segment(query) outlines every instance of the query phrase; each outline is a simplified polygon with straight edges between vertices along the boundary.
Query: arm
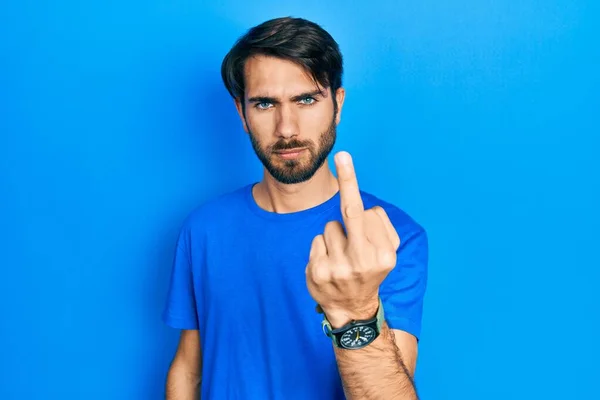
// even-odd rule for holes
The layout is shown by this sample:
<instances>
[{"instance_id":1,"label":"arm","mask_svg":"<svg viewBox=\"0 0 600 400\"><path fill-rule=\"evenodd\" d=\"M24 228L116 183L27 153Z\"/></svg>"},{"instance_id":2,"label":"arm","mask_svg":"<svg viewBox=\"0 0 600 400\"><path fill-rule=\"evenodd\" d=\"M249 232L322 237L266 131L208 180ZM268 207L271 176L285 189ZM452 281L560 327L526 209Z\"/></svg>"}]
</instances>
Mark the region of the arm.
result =
<instances>
[{"instance_id":1,"label":"arm","mask_svg":"<svg viewBox=\"0 0 600 400\"><path fill-rule=\"evenodd\" d=\"M201 380L201 353L199 335L198 330L182 330L177 350L170 367L167 375L166 388L166 400L192 400L199 399L200 386Z\"/></svg>"},{"instance_id":2,"label":"arm","mask_svg":"<svg viewBox=\"0 0 600 400\"><path fill-rule=\"evenodd\" d=\"M380 296L391 312L382 324L380 334L374 341L362 348L347 350L333 346L345 392L349 400L389 400L418 400L413 378L417 355L417 341L423 290L425 283L426 250L424 233L405 232L405 243L400 251L400 238L386 211L379 205L365 211L351 160L346 154L346 161L336 155L336 163L340 190L341 210L345 229L339 221L331 221L325 226L324 233L315 237L312 244L306 271L309 292L327 318L332 329L340 328L353 320L369 320L377 314ZM399 268L390 279L386 279L399 263Z\"/></svg>"},{"instance_id":3,"label":"arm","mask_svg":"<svg viewBox=\"0 0 600 400\"><path fill-rule=\"evenodd\" d=\"M181 331L178 345L167 374L165 387L166 395L166 400L199 400L202 366L201 345L197 312L197 298L195 294L194 267L190 254L190 238L191 234L189 226L186 222L182 228L178 237L165 306L163 311L162 318L166 325Z\"/></svg>"},{"instance_id":4,"label":"arm","mask_svg":"<svg viewBox=\"0 0 600 400\"><path fill-rule=\"evenodd\" d=\"M380 336L373 343L359 350L347 350L334 347L337 361L346 396L348 400L362 399L366 400L373 399L387 399L391 400L418 399L417 393L413 381L417 352L417 346L415 337L402 331L390 329L384 322Z\"/></svg>"}]
</instances>

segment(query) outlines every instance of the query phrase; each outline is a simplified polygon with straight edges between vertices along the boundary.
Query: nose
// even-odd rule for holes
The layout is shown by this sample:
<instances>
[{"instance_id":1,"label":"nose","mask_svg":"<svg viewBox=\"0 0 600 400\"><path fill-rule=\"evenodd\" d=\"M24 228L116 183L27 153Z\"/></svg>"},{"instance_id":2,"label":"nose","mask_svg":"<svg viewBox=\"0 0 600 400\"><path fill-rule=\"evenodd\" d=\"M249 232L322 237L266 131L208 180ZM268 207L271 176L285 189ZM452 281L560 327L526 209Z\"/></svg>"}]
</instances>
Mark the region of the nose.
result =
<instances>
[{"instance_id":1,"label":"nose","mask_svg":"<svg viewBox=\"0 0 600 400\"><path fill-rule=\"evenodd\" d=\"M283 138L290 138L294 136L298 135L298 122L296 113L290 105L285 104L278 108L277 123L276 127L277 131L277 136Z\"/></svg>"}]
</instances>

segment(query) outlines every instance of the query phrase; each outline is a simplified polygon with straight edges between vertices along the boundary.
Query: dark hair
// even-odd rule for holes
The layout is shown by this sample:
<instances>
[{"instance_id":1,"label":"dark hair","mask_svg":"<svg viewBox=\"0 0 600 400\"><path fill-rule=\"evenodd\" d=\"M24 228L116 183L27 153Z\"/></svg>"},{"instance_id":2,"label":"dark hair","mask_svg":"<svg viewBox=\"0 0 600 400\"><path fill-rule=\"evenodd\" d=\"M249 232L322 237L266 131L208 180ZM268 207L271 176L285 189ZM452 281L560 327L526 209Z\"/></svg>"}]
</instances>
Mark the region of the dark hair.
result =
<instances>
[{"instance_id":1,"label":"dark hair","mask_svg":"<svg viewBox=\"0 0 600 400\"><path fill-rule=\"evenodd\" d=\"M245 63L248 58L255 55L267 55L291 61L306 69L315 81L325 87L330 87L332 94L342 85L343 61L338 45L331 35L316 23L301 18L283 17L270 20L252 28L243 36L239 39L224 58L221 67L221 75L226 88L233 98L243 96L245 91L244 72Z\"/></svg>"}]
</instances>

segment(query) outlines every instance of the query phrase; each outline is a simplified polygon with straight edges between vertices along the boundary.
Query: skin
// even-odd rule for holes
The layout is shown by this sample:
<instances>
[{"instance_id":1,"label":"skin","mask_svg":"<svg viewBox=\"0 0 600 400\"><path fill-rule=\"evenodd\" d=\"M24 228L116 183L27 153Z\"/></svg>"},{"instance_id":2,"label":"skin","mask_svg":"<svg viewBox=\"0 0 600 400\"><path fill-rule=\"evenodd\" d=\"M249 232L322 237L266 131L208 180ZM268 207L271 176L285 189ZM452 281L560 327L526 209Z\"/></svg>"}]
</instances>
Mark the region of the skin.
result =
<instances>
[{"instance_id":1,"label":"skin","mask_svg":"<svg viewBox=\"0 0 600 400\"><path fill-rule=\"evenodd\" d=\"M306 173L323 154L329 154L332 131L340 123L345 95L343 87L332 94L330 89L318 85L302 68L290 61L264 56L256 56L248 60L245 67L245 97L234 101L244 129L250 136L255 151L265 167L263 180L254 187L253 196L258 205L269 212L286 213L308 209L326 201L339 191L346 233L339 222L333 221L327 224L323 233L314 238L306 271L307 290L322 309L334 329L342 326L353 320L373 318L377 311L379 286L396 263L396 252L401 240L381 207L365 210L361 198L352 159L348 153L340 152L334 157L338 178L334 176L327 162L322 163L307 179ZM417 399L412 378L415 370L418 350L416 338L406 332L391 329L384 323L381 334L374 342L362 349L354 350L334 349L347 399ZM201 352L197 331L183 332L169 375L168 383L172 388L169 400L194 398L201 377L200 356ZM301 146L303 150L294 157L284 157L273 150L285 148L288 144ZM333 95L337 102L337 113L334 106ZM298 96L312 92L311 96Z\"/></svg>"},{"instance_id":2,"label":"skin","mask_svg":"<svg viewBox=\"0 0 600 400\"><path fill-rule=\"evenodd\" d=\"M306 273L309 292L323 310L334 330L352 321L372 318L377 312L379 286L396 264L396 253L400 244L400 239L384 210L380 207L364 209L351 157L348 153L340 152L334 157L338 175L341 207L346 233L339 221L328 222L323 234L315 237L312 244ZM402 339L396 341L396 332L401 339L405 334L401 331L393 331L384 323L380 336L366 347L356 350L334 348L347 399L416 399L417 395L412 378L412 371L407 368L403 354L417 351L411 346L406 346Z\"/></svg>"},{"instance_id":3,"label":"skin","mask_svg":"<svg viewBox=\"0 0 600 400\"><path fill-rule=\"evenodd\" d=\"M303 142L308 141L317 146L323 133L327 131L334 120L336 126L340 122L345 94L344 88L335 92L339 110L335 118L331 92L321 86L317 87L308 74L292 62L269 57L260 56L251 58L246 63L246 82L245 113L242 108L241 99L236 99L235 104L241 119L244 130L258 141L263 148L278 142L288 142L294 140ZM294 184L286 184L276 180L266 169L262 181L255 186L253 195L258 205L267 210L280 213L293 212L318 205L334 195L338 189L337 181L329 169L328 163L324 163L309 180ZM278 100L280 104L257 103L249 100L258 97L272 97ZM321 93L312 97L314 100L290 100L295 96L316 91ZM310 153L305 151L297 161L303 166L309 165L312 160ZM277 168L284 168L285 161L274 155L270 159Z\"/></svg>"},{"instance_id":4,"label":"skin","mask_svg":"<svg viewBox=\"0 0 600 400\"><path fill-rule=\"evenodd\" d=\"M200 340L198 330L182 330L181 332L177 350L171 364L167 375L166 388L166 400L194 400L199 399L200 388L202 367L202 362Z\"/></svg>"}]
</instances>

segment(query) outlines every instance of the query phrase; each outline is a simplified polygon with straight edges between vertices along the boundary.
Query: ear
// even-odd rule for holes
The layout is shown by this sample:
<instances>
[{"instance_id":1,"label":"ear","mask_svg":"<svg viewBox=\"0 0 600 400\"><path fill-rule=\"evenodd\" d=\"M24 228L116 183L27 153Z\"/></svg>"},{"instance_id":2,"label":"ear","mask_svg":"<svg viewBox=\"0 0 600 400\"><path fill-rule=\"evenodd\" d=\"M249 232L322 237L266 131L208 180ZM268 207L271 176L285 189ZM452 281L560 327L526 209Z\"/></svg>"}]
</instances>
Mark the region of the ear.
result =
<instances>
[{"instance_id":1,"label":"ear","mask_svg":"<svg viewBox=\"0 0 600 400\"><path fill-rule=\"evenodd\" d=\"M248 129L241 102L244 101L241 97L238 97L234 99L234 102L239 116L242 122L243 128L246 133L248 133Z\"/></svg>"},{"instance_id":2,"label":"ear","mask_svg":"<svg viewBox=\"0 0 600 400\"><path fill-rule=\"evenodd\" d=\"M341 118L341 114L344 103L345 95L345 89L340 87L341 88L338 88L335 94L336 99L338 108L336 118L336 125L340 123Z\"/></svg>"}]
</instances>

